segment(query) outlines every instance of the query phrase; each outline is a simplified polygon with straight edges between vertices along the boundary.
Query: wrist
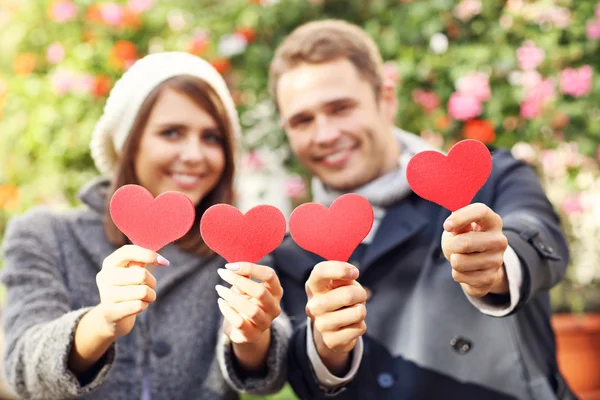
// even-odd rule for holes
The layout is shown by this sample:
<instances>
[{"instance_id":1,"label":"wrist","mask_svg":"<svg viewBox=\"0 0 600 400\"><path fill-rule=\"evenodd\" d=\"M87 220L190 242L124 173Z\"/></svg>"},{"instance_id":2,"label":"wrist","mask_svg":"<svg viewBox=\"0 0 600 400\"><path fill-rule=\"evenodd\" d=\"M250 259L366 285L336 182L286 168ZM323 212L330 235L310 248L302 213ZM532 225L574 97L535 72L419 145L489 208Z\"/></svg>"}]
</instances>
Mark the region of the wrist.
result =
<instances>
[{"instance_id":1,"label":"wrist","mask_svg":"<svg viewBox=\"0 0 600 400\"><path fill-rule=\"evenodd\" d=\"M320 332L315 328L313 323L313 339L318 355L323 363L331 373L337 376L342 376L346 374L350 365L350 352L353 350L345 351L336 351L328 347L325 343Z\"/></svg>"},{"instance_id":2,"label":"wrist","mask_svg":"<svg viewBox=\"0 0 600 400\"><path fill-rule=\"evenodd\" d=\"M245 371L252 372L261 371L265 367L271 338L271 329L269 328L262 333L258 340L254 342L240 343L232 342L232 347L233 353L239 364Z\"/></svg>"}]
</instances>

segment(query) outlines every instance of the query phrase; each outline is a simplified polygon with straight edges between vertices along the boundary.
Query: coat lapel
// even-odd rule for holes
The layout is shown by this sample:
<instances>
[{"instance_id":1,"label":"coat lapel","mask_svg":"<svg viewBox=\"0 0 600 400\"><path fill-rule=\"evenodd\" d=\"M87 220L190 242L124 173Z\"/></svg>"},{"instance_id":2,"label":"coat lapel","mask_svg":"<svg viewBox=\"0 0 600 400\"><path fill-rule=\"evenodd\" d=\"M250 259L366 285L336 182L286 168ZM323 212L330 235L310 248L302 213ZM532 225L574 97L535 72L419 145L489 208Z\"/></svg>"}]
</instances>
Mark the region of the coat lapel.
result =
<instances>
[{"instance_id":1,"label":"coat lapel","mask_svg":"<svg viewBox=\"0 0 600 400\"><path fill-rule=\"evenodd\" d=\"M417 208L412 201L412 195L404 200L395 204L388 209L375 235L371 244L367 246L364 256L360 264L361 275L382 256L397 247L406 242L425 228L429 221L425 216L424 211Z\"/></svg>"}]
</instances>

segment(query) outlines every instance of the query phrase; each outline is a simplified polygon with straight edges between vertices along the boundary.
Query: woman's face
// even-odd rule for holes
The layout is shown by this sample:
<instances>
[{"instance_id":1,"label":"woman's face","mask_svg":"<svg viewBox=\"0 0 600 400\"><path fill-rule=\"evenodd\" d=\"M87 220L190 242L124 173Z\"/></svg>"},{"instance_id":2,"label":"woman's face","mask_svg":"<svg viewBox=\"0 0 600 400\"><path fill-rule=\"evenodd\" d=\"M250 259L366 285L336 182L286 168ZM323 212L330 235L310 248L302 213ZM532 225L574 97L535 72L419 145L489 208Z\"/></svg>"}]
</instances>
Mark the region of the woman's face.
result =
<instances>
[{"instance_id":1,"label":"woman's face","mask_svg":"<svg viewBox=\"0 0 600 400\"><path fill-rule=\"evenodd\" d=\"M141 137L138 150L135 155L134 164L136 175L139 183L151 192L155 197L166 191L178 191L187 195L196 206L216 186L225 168L224 133L219 131L218 126L211 115L185 95L167 87L159 96L152 110Z\"/></svg>"}]
</instances>

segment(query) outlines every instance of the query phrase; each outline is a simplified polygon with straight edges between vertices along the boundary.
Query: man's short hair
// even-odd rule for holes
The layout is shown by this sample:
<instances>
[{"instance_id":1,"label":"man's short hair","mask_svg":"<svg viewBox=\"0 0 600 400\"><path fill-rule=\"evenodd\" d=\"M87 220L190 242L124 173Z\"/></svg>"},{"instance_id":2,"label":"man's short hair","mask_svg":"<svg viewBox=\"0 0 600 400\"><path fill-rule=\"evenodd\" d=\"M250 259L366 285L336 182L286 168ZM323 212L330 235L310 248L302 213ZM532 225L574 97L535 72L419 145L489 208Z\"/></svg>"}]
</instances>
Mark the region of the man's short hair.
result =
<instances>
[{"instance_id":1,"label":"man's short hair","mask_svg":"<svg viewBox=\"0 0 600 400\"><path fill-rule=\"evenodd\" d=\"M337 59L344 58L350 61L358 71L359 75L371 85L377 98L381 90L382 84L382 58L377 46L371 37L359 27L355 25L342 20L327 19L307 23L295 29L280 45L276 51L270 66L269 77L269 91L277 107L278 106L277 91L277 85L282 75L302 63L318 64L333 61Z\"/></svg>"}]
</instances>

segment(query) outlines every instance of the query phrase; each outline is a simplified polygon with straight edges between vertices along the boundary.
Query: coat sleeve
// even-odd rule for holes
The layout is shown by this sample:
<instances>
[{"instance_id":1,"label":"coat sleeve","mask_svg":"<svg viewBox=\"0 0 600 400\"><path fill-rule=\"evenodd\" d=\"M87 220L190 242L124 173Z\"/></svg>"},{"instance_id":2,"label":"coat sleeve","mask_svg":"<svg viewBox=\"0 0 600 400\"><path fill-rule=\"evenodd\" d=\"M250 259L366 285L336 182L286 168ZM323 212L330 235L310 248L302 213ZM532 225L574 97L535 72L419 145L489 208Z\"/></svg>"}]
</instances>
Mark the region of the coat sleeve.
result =
<instances>
[{"instance_id":1,"label":"coat sleeve","mask_svg":"<svg viewBox=\"0 0 600 400\"><path fill-rule=\"evenodd\" d=\"M559 282L564 276L569 260L569 251L565 236L560 227L560 221L545 193L534 170L530 166L515 159L506 150L500 150L495 165L499 171L495 179L494 196L491 208L502 217L504 233L510 246L518 256L522 269L522 282L519 303L512 312L517 310L538 294L546 292Z\"/></svg>"},{"instance_id":2,"label":"coat sleeve","mask_svg":"<svg viewBox=\"0 0 600 400\"><path fill-rule=\"evenodd\" d=\"M271 327L271 339L267 357L265 373L261 376L257 377L245 377L237 365L231 342L227 336L221 329L217 351L217 356L222 374L231 388L238 392L253 395L267 395L279 392L283 387L286 381L287 373L287 354L289 341L291 333L291 326L288 317L283 313L273 320Z\"/></svg>"},{"instance_id":3,"label":"coat sleeve","mask_svg":"<svg viewBox=\"0 0 600 400\"><path fill-rule=\"evenodd\" d=\"M25 215L13 218L8 225L3 245L4 266L2 272L2 281L6 288L6 298L4 306L4 324L5 346L4 361L6 377L14 392L25 398L56 398L67 399L81 396L92 391L102 383L111 367L116 352L113 344L88 376L79 380L68 368L67 364L74 340L74 333L79 321L90 308L72 310L70 298L62 272L60 250L53 229L54 218L49 211L36 210Z\"/></svg>"}]
</instances>

